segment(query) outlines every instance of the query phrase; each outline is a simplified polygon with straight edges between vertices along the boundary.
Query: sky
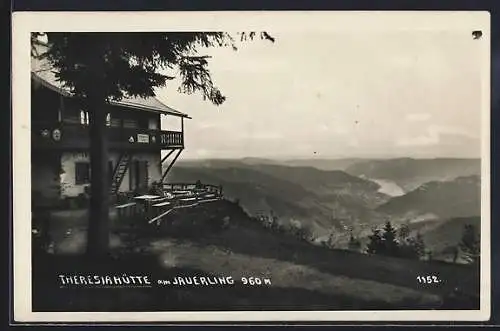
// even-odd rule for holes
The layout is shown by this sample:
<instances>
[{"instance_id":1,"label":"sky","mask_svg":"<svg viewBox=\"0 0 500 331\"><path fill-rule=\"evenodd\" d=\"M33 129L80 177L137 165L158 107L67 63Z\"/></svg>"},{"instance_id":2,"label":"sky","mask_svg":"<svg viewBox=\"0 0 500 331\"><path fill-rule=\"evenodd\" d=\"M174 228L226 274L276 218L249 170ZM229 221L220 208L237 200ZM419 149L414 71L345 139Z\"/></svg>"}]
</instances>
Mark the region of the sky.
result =
<instances>
[{"instance_id":1,"label":"sky","mask_svg":"<svg viewBox=\"0 0 500 331\"><path fill-rule=\"evenodd\" d=\"M276 39L275 43L260 40L238 44L238 52L227 48L203 49L200 54L212 56L210 66L213 80L227 98L223 105L215 106L204 100L200 94L186 95L177 92L178 82L174 81L156 92L158 99L170 106L190 115L193 119L185 121L185 150L182 158L232 158L251 157L284 158L401 157L480 157L482 79L479 41L472 38L470 33L462 31L415 30L401 31L344 31L334 32L268 32ZM162 125L166 129L172 128L171 120L165 119Z\"/></svg>"}]
</instances>

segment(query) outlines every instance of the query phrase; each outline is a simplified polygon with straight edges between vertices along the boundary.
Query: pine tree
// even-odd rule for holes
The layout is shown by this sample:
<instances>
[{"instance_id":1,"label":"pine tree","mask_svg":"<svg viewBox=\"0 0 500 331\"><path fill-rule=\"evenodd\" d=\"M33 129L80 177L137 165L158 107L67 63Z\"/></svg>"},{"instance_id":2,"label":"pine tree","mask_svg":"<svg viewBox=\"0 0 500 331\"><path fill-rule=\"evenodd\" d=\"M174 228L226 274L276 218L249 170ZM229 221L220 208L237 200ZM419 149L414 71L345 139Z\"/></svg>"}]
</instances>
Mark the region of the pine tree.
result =
<instances>
[{"instance_id":1,"label":"pine tree","mask_svg":"<svg viewBox=\"0 0 500 331\"><path fill-rule=\"evenodd\" d=\"M416 255L419 259L423 257L424 256L426 252L426 248L425 243L421 234L422 233L417 233L414 243L414 250Z\"/></svg>"},{"instance_id":2,"label":"pine tree","mask_svg":"<svg viewBox=\"0 0 500 331\"><path fill-rule=\"evenodd\" d=\"M383 246L383 250L382 254L390 256L398 256L399 252L399 246L397 241L396 240L396 230L388 220L383 228L384 232L382 236Z\"/></svg>"},{"instance_id":3,"label":"pine tree","mask_svg":"<svg viewBox=\"0 0 500 331\"><path fill-rule=\"evenodd\" d=\"M466 224L464 227L462 238L459 244L460 249L463 253L465 259L470 263L476 263L479 261L480 253L480 236L475 226L471 224Z\"/></svg>"},{"instance_id":4,"label":"pine tree","mask_svg":"<svg viewBox=\"0 0 500 331\"><path fill-rule=\"evenodd\" d=\"M401 243L405 242L409 237L410 233L410 229L408 225L406 224L402 224L398 232L398 236L400 240Z\"/></svg>"}]
</instances>

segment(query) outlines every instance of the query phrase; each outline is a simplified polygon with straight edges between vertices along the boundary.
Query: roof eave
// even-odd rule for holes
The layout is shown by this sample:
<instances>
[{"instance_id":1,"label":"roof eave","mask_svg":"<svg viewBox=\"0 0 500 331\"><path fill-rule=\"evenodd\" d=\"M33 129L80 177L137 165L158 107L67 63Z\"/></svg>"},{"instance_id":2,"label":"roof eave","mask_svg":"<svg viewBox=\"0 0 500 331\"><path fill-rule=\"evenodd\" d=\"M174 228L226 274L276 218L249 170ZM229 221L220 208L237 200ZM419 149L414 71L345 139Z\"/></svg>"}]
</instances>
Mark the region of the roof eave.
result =
<instances>
[{"instance_id":1,"label":"roof eave","mask_svg":"<svg viewBox=\"0 0 500 331\"><path fill-rule=\"evenodd\" d=\"M32 71L31 75L37 82L53 91L54 91L63 95L63 96L70 97L73 95L71 93L48 82L34 73Z\"/></svg>"},{"instance_id":2,"label":"roof eave","mask_svg":"<svg viewBox=\"0 0 500 331\"><path fill-rule=\"evenodd\" d=\"M169 115L183 118L192 119L189 115L182 113L178 113L160 110L141 106L137 106L123 103L115 101L111 101L110 104L116 106L139 110L147 111L165 115ZM33 78L42 85L56 92L61 94L66 97L73 97L73 95L69 92L48 82L34 73L32 71L32 78Z\"/></svg>"},{"instance_id":3,"label":"roof eave","mask_svg":"<svg viewBox=\"0 0 500 331\"><path fill-rule=\"evenodd\" d=\"M119 101L110 101L110 104L113 105L132 109L148 111L160 114L187 118L192 119L186 114L182 113L178 113L161 110L146 107L142 106L128 104L117 102Z\"/></svg>"}]
</instances>

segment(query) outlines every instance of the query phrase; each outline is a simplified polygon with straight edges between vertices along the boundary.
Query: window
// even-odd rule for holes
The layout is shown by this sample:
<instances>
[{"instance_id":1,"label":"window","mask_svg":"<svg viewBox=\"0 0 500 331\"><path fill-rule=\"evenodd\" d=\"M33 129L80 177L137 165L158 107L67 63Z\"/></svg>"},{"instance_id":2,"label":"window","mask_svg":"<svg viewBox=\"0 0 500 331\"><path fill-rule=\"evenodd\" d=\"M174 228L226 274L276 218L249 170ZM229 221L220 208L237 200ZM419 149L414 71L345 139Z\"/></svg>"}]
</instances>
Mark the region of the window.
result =
<instances>
[{"instance_id":1,"label":"window","mask_svg":"<svg viewBox=\"0 0 500 331\"><path fill-rule=\"evenodd\" d=\"M158 130L158 119L156 118L150 118L148 124L148 128L151 130Z\"/></svg>"},{"instance_id":2,"label":"window","mask_svg":"<svg viewBox=\"0 0 500 331\"><path fill-rule=\"evenodd\" d=\"M86 162L76 162L75 165L75 184L77 185L86 184L90 182L90 163Z\"/></svg>"},{"instance_id":3,"label":"window","mask_svg":"<svg viewBox=\"0 0 500 331\"><path fill-rule=\"evenodd\" d=\"M85 125L89 125L89 115L88 111L80 110L80 124Z\"/></svg>"},{"instance_id":4,"label":"window","mask_svg":"<svg viewBox=\"0 0 500 331\"><path fill-rule=\"evenodd\" d=\"M109 113L107 113L106 118L106 126L111 126L111 114Z\"/></svg>"},{"instance_id":5,"label":"window","mask_svg":"<svg viewBox=\"0 0 500 331\"><path fill-rule=\"evenodd\" d=\"M136 120L130 119L124 119L123 122L123 127L126 128L138 128L138 124Z\"/></svg>"}]
</instances>

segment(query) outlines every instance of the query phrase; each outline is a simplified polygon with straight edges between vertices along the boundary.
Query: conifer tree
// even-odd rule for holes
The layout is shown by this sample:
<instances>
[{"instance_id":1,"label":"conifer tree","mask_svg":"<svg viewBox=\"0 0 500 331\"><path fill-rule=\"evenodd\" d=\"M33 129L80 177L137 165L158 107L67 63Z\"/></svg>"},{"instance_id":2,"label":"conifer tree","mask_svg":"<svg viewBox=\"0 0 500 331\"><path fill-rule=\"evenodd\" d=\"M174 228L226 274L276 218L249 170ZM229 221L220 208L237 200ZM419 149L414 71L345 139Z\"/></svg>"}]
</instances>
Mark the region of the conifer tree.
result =
<instances>
[{"instance_id":1,"label":"conifer tree","mask_svg":"<svg viewBox=\"0 0 500 331\"><path fill-rule=\"evenodd\" d=\"M384 231L382 236L383 246L383 250L382 254L390 256L398 256L399 250L399 246L397 241L396 240L396 234L397 236L396 230L392 225L390 221L387 221L383 229Z\"/></svg>"},{"instance_id":2,"label":"conifer tree","mask_svg":"<svg viewBox=\"0 0 500 331\"><path fill-rule=\"evenodd\" d=\"M480 253L480 236L477 231L475 226L471 224L465 224L461 241L459 244L460 249L463 253L464 258L470 263L476 263L479 261Z\"/></svg>"}]
</instances>

